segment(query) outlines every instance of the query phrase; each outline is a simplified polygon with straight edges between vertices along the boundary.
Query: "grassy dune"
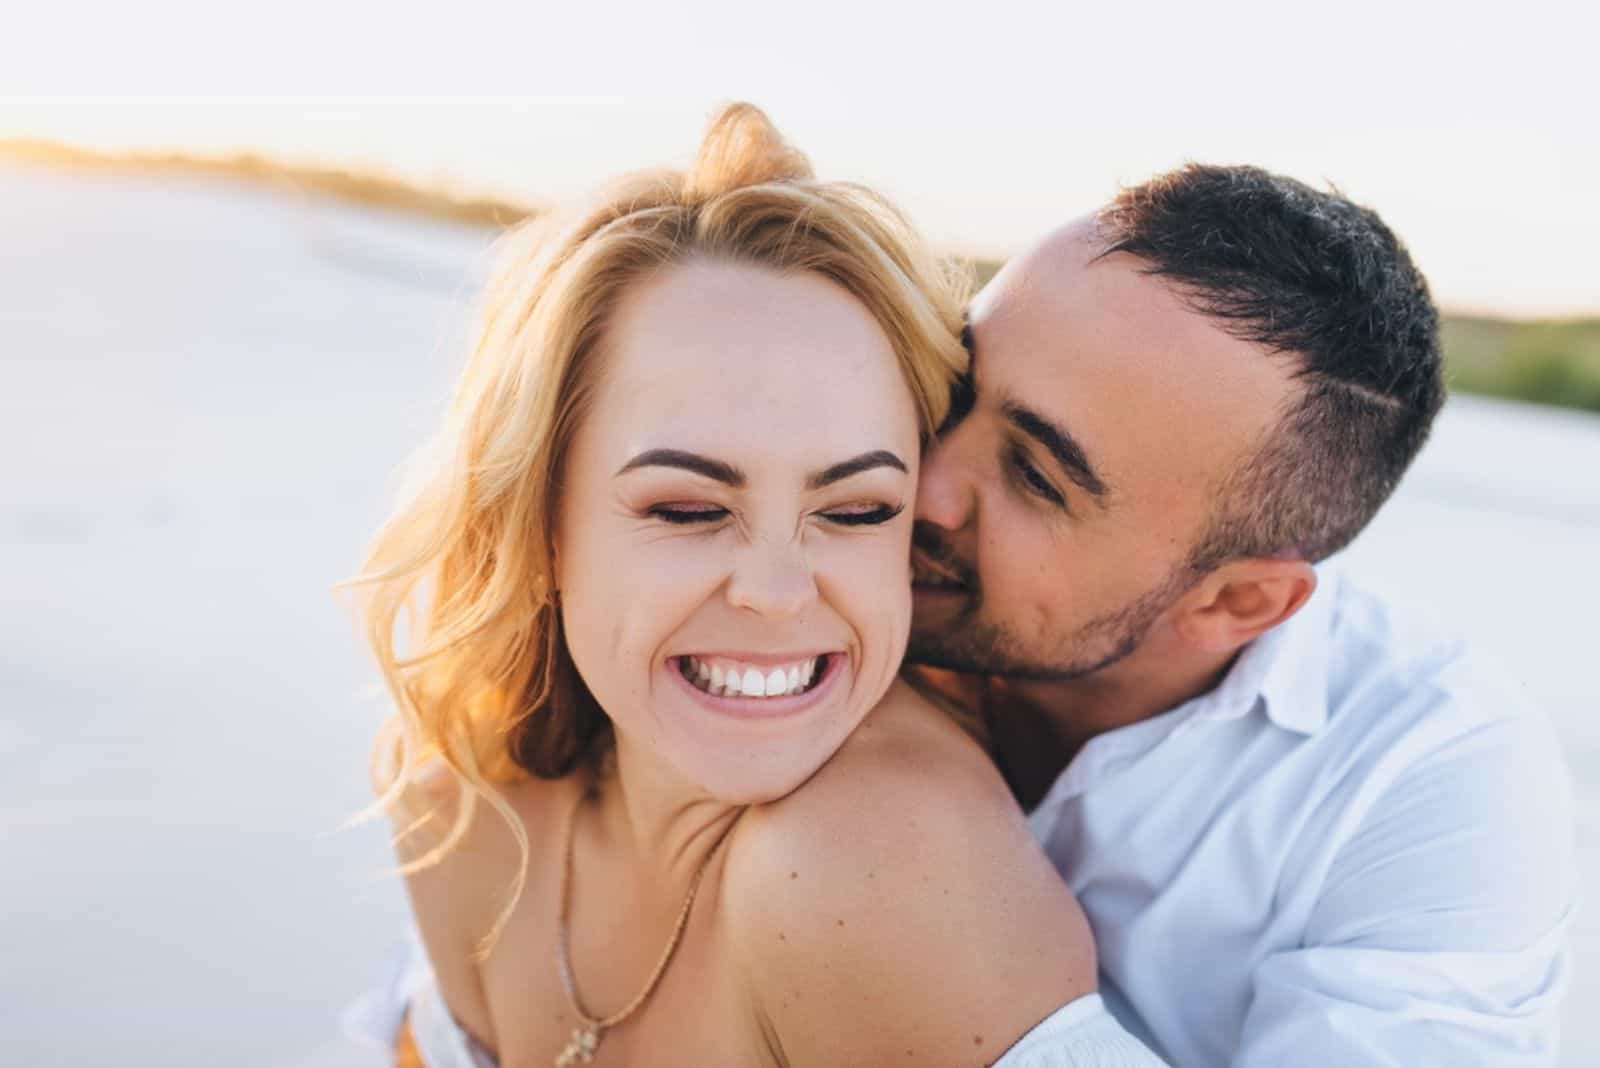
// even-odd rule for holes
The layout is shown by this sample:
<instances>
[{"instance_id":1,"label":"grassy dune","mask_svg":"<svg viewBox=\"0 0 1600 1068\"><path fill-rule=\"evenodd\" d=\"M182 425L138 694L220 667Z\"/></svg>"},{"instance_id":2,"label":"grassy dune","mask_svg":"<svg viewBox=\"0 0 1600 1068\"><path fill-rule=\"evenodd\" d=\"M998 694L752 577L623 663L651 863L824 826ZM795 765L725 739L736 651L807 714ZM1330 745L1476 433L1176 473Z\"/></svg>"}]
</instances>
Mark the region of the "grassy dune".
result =
<instances>
[{"instance_id":1,"label":"grassy dune","mask_svg":"<svg viewBox=\"0 0 1600 1068\"><path fill-rule=\"evenodd\" d=\"M1444 341L1451 387L1466 391L1600 412L1600 318L1560 320L1513 321L1471 316L1447 316L1444 325Z\"/></svg>"},{"instance_id":2,"label":"grassy dune","mask_svg":"<svg viewBox=\"0 0 1600 1068\"><path fill-rule=\"evenodd\" d=\"M0 159L70 168L130 173L158 172L215 177L297 192L321 194L370 206L488 226L508 226L536 210L531 206L493 198L465 196L442 190L425 188L383 174L284 162L248 153L223 156L200 156L176 153L104 153L44 140L28 139L0 140Z\"/></svg>"},{"instance_id":3,"label":"grassy dune","mask_svg":"<svg viewBox=\"0 0 1600 1068\"><path fill-rule=\"evenodd\" d=\"M330 196L366 205L489 226L507 226L538 210L529 204L421 187L386 175L282 162L253 154L213 157L168 153L107 154L41 140L0 140L0 158L48 165L123 171L196 174ZM1447 314L1443 330L1450 387L1469 392L1600 412L1600 318L1525 321ZM978 261L973 265L981 281L998 270L998 262Z\"/></svg>"}]
</instances>

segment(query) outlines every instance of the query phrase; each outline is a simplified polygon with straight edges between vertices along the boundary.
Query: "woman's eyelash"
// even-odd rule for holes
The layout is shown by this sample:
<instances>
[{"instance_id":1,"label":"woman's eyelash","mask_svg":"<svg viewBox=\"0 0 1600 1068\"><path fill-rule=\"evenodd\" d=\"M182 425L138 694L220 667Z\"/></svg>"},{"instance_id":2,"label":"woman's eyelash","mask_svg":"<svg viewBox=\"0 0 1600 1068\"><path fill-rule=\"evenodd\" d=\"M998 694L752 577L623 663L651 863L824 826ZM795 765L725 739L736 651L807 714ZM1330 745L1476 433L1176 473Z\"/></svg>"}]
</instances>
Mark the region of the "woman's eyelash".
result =
<instances>
[{"instance_id":1,"label":"woman's eyelash","mask_svg":"<svg viewBox=\"0 0 1600 1068\"><path fill-rule=\"evenodd\" d=\"M684 524L711 522L724 518L730 513L724 508L676 508L659 506L647 509L647 514L669 523Z\"/></svg>"},{"instance_id":2,"label":"woman's eyelash","mask_svg":"<svg viewBox=\"0 0 1600 1068\"><path fill-rule=\"evenodd\" d=\"M821 512L822 518L839 526L876 526L887 523L906 509L906 505L885 505L862 512ZM659 505L646 510L646 514L666 523L714 523L729 516L727 508L675 508Z\"/></svg>"},{"instance_id":3,"label":"woman's eyelash","mask_svg":"<svg viewBox=\"0 0 1600 1068\"><path fill-rule=\"evenodd\" d=\"M898 516L904 509L904 504L892 506L884 505L861 512L826 512L821 514L832 523L848 526L867 525L878 525L888 522Z\"/></svg>"},{"instance_id":4,"label":"woman's eyelash","mask_svg":"<svg viewBox=\"0 0 1600 1068\"><path fill-rule=\"evenodd\" d=\"M1011 465L1018 475L1032 492L1059 506L1065 503L1061 495L1036 468L1020 447L1014 446L1011 449Z\"/></svg>"},{"instance_id":5,"label":"woman's eyelash","mask_svg":"<svg viewBox=\"0 0 1600 1068\"><path fill-rule=\"evenodd\" d=\"M656 506L647 510L648 515L672 524L687 524L715 522L727 517L730 513L725 508L681 508L666 506ZM893 506L883 505L865 511L853 512L838 511L820 513L822 517L835 524L845 526L878 525L888 522L898 516L905 509L902 504Z\"/></svg>"}]
</instances>

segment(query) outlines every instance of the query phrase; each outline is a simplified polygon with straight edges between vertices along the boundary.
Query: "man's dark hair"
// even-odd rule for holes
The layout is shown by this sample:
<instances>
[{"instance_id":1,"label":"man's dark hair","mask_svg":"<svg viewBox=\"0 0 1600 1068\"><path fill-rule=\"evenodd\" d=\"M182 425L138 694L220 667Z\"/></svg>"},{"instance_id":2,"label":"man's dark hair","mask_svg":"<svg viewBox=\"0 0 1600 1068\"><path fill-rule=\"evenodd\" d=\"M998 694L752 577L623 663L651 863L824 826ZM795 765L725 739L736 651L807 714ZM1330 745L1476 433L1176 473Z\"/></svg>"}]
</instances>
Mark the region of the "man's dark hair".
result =
<instances>
[{"instance_id":1,"label":"man's dark hair","mask_svg":"<svg viewBox=\"0 0 1600 1068\"><path fill-rule=\"evenodd\" d=\"M1220 484L1212 518L1194 548L1189 566L1201 573L1233 559L1290 552L1316 562L1348 545L1387 499L1423 443L1444 397L1437 311L1410 254L1376 213L1345 198L1254 167L1190 165L1123 191L1099 216L1106 252L1126 252L1144 261L1149 271L1233 335L1296 361L1303 392L1249 459Z\"/></svg>"}]
</instances>

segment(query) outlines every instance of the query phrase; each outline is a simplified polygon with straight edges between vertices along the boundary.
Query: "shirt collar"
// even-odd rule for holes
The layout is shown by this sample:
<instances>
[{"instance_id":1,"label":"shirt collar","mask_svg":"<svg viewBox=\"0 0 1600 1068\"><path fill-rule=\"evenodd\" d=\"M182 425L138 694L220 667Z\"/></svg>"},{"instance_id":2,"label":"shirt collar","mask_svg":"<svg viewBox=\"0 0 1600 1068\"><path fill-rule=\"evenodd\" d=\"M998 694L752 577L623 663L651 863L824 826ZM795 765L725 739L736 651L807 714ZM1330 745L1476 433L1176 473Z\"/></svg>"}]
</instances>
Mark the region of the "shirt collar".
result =
<instances>
[{"instance_id":1,"label":"shirt collar","mask_svg":"<svg viewBox=\"0 0 1600 1068\"><path fill-rule=\"evenodd\" d=\"M1336 571L1325 565L1317 567L1318 588L1293 617L1254 640L1241 652L1219 686L1170 710L1092 738L1058 777L1029 818L1042 842L1062 805L1155 748L1191 720L1223 721L1239 719L1262 707L1269 721L1281 728L1307 736L1317 733L1328 719L1329 639L1340 580Z\"/></svg>"},{"instance_id":2,"label":"shirt collar","mask_svg":"<svg viewBox=\"0 0 1600 1068\"><path fill-rule=\"evenodd\" d=\"M1328 719L1329 638L1339 577L1333 567L1317 566L1318 588L1294 616L1259 637L1243 650L1218 688L1199 699L1204 707L1195 714L1208 719L1234 719L1254 711L1259 698L1268 719L1277 726L1307 736L1317 733Z\"/></svg>"}]
</instances>

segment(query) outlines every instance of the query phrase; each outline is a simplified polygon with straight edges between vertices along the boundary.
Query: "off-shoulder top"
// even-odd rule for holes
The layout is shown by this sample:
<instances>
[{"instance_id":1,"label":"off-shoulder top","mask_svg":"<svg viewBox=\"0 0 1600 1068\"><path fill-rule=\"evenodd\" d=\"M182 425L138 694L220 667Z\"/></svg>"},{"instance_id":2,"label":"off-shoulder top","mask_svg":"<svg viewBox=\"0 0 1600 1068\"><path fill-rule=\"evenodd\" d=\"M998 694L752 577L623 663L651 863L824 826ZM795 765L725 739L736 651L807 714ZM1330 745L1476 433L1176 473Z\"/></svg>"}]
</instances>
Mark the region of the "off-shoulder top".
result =
<instances>
[{"instance_id":1,"label":"off-shoulder top","mask_svg":"<svg viewBox=\"0 0 1600 1068\"><path fill-rule=\"evenodd\" d=\"M423 947L414 931L397 954L386 981L361 996L345 1013L346 1036L370 1048L393 1051L403 1024L409 1024L412 1043L426 1068L499 1068L496 1057L461 1028L443 1001ZM1165 1063L1129 1034L1107 1010L1098 994L1088 994L1062 1007L1028 1032L996 1061L995 1068L1165 1068Z\"/></svg>"}]
</instances>

